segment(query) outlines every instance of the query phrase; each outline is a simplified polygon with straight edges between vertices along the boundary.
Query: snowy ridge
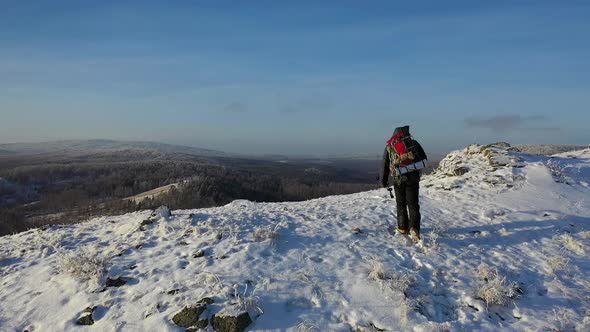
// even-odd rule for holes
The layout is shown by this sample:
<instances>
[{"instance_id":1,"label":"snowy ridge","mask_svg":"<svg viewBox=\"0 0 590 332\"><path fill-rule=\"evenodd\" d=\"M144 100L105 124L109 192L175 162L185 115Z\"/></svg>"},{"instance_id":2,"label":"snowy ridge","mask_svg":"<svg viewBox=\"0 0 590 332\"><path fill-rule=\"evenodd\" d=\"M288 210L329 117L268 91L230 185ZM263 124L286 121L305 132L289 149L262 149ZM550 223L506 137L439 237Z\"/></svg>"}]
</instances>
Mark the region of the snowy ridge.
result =
<instances>
[{"instance_id":1,"label":"snowy ridge","mask_svg":"<svg viewBox=\"0 0 590 332\"><path fill-rule=\"evenodd\" d=\"M249 331L498 331L587 331L590 327L590 259L590 207L589 196L590 149L549 157L531 156L512 151L504 145L486 146L473 146L450 154L433 175L424 177L422 187L423 243L414 246L404 237L390 233L395 217L394 204L384 189L295 203L256 203L240 200L222 207L198 210L139 212L117 217L103 217L76 225L35 230L0 238L0 331L185 331L173 322L173 316L207 296L214 301L200 317L227 312L248 312L253 321ZM86 307L93 308L94 326L76 325ZM104 258L84 265L84 271L68 265L81 257ZM106 279L113 285L123 279L125 285L106 286Z\"/></svg>"}]
</instances>

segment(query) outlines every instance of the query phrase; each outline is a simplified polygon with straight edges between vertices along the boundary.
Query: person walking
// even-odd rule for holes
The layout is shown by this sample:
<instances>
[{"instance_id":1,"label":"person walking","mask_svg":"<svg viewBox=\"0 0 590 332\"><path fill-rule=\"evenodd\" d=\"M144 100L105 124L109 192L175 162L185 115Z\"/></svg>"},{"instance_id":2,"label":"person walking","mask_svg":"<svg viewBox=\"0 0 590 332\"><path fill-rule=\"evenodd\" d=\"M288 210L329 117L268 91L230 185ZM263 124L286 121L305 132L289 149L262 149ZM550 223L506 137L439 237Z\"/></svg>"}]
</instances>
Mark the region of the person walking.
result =
<instances>
[{"instance_id":1,"label":"person walking","mask_svg":"<svg viewBox=\"0 0 590 332\"><path fill-rule=\"evenodd\" d=\"M387 141L383 157L381 176L381 181L384 188L389 188L389 179L392 178L397 210L397 232L404 235L409 233L415 243L420 242L420 225L421 219L419 199L419 184L421 176L421 170L427 167L427 157L422 147L417 141L413 139L409 131L409 126L405 126L396 128L391 138Z\"/></svg>"}]
</instances>

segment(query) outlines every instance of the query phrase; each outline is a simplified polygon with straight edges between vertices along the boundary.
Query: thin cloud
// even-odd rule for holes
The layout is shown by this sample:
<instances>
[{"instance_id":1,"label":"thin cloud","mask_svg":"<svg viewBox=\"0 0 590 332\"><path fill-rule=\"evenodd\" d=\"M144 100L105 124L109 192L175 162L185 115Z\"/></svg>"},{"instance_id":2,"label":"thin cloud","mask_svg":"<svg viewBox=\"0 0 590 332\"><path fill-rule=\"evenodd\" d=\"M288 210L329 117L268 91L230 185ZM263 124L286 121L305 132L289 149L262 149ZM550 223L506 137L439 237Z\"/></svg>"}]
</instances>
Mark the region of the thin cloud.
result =
<instances>
[{"instance_id":1,"label":"thin cloud","mask_svg":"<svg viewBox=\"0 0 590 332\"><path fill-rule=\"evenodd\" d=\"M519 130L548 131L561 131L561 128L557 127L539 126L538 122L544 122L550 120L546 117L541 115L524 116L518 115L500 115L486 118L484 117L469 117L464 120L465 126L469 128L482 128L489 129L496 132L503 132Z\"/></svg>"},{"instance_id":2,"label":"thin cloud","mask_svg":"<svg viewBox=\"0 0 590 332\"><path fill-rule=\"evenodd\" d=\"M247 106L244 104L240 102L232 102L224 107L223 110L224 112L231 113L242 113L247 111Z\"/></svg>"},{"instance_id":3,"label":"thin cloud","mask_svg":"<svg viewBox=\"0 0 590 332\"><path fill-rule=\"evenodd\" d=\"M291 114L300 112L300 110L294 107L290 106L285 106L280 109L282 113L287 113Z\"/></svg>"}]
</instances>

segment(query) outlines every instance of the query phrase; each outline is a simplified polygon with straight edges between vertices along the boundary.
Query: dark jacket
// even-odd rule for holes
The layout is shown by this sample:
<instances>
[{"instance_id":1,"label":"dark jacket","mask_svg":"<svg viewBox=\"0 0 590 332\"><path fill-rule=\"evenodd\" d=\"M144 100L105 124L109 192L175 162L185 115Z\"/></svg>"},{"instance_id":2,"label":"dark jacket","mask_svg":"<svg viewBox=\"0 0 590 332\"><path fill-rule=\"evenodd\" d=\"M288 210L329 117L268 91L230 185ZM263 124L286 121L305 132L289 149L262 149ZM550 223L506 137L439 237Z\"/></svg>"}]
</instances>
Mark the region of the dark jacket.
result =
<instances>
[{"instance_id":1,"label":"dark jacket","mask_svg":"<svg viewBox=\"0 0 590 332\"><path fill-rule=\"evenodd\" d=\"M381 183L383 187L387 187L389 182L390 170L390 157L389 152L387 146L385 148L382 160L382 166L380 175ZM427 155L421 146L418 142L412 139L412 144L414 144L416 148L418 156L418 160L427 159Z\"/></svg>"}]
</instances>

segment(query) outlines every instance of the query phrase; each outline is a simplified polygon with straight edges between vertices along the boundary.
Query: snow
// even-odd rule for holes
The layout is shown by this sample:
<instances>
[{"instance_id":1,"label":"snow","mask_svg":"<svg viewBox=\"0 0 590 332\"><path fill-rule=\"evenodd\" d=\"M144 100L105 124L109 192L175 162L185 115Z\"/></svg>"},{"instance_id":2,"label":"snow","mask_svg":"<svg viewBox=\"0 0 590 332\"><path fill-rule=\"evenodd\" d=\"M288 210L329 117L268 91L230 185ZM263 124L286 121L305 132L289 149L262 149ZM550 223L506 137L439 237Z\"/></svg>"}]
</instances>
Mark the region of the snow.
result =
<instances>
[{"instance_id":1,"label":"snow","mask_svg":"<svg viewBox=\"0 0 590 332\"><path fill-rule=\"evenodd\" d=\"M177 189L180 183L174 183L168 185L162 186L136 195L125 198L125 200L128 200L138 204L142 202L147 199L155 199L162 195L166 194L173 190Z\"/></svg>"},{"instance_id":2,"label":"snow","mask_svg":"<svg viewBox=\"0 0 590 332\"><path fill-rule=\"evenodd\" d=\"M373 331L377 328L392 331L431 331L442 330L513 331L590 330L590 259L590 212L589 193L590 149L548 157L526 155L499 147L472 147L451 153L434 174L422 178L423 243L415 245L404 236L390 234L391 225L395 223L394 203L384 189L293 203L257 203L239 200L218 208L175 211L169 217L165 210L137 212L117 217L102 217L72 226L55 226L0 238L0 331L92 331L184 331L172 323L171 316L208 295L216 301L209 309L213 313L248 310L254 321L249 331ZM106 277L123 277L128 283L120 288L104 288L104 280L79 278L60 267L63 258L90 253L107 260ZM76 321L86 307L96 306L94 326L76 326ZM448 176L457 166L470 169L464 175ZM193 257L201 249L205 257Z\"/></svg>"}]
</instances>

